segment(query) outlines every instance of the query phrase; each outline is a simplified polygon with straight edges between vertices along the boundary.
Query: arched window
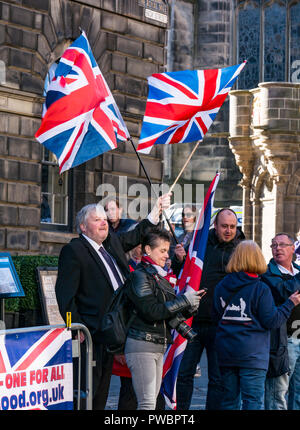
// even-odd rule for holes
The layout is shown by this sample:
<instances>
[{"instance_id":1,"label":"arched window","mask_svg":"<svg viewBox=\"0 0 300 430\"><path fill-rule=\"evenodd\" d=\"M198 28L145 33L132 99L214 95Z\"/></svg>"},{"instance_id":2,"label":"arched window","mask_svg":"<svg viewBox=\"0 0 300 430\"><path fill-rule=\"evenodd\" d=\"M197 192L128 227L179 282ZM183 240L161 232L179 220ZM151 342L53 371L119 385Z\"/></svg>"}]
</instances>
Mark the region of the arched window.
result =
<instances>
[{"instance_id":1,"label":"arched window","mask_svg":"<svg viewBox=\"0 0 300 430\"><path fill-rule=\"evenodd\" d=\"M239 89L250 89L256 87L259 82L268 82L272 81L279 82L285 81L290 82L300 82L300 0L235 0L235 9L234 34L236 34L236 40L235 49L237 62L241 62L246 59L248 63L238 80L237 85Z\"/></svg>"},{"instance_id":2,"label":"arched window","mask_svg":"<svg viewBox=\"0 0 300 430\"><path fill-rule=\"evenodd\" d=\"M71 212L70 197L72 189L71 182L72 172L67 171L62 174L59 174L59 166L55 155L45 147L43 147L42 166L41 207L41 222L44 227L53 230L71 230ZM46 94L47 88L55 73L57 62L51 65L45 80L44 91L44 97Z\"/></svg>"},{"instance_id":3,"label":"arched window","mask_svg":"<svg viewBox=\"0 0 300 430\"><path fill-rule=\"evenodd\" d=\"M265 3L263 16L264 40L263 71L263 82L276 81L286 81L286 6L280 1L273 1L266 4Z\"/></svg>"},{"instance_id":4,"label":"arched window","mask_svg":"<svg viewBox=\"0 0 300 430\"><path fill-rule=\"evenodd\" d=\"M240 4L238 10L237 24L238 28L238 57L240 62L246 60L247 60L247 67L244 68L243 73L239 76L238 83L239 89L251 88L256 86L260 79L259 73L260 71L260 14L259 1L248 1Z\"/></svg>"}]
</instances>

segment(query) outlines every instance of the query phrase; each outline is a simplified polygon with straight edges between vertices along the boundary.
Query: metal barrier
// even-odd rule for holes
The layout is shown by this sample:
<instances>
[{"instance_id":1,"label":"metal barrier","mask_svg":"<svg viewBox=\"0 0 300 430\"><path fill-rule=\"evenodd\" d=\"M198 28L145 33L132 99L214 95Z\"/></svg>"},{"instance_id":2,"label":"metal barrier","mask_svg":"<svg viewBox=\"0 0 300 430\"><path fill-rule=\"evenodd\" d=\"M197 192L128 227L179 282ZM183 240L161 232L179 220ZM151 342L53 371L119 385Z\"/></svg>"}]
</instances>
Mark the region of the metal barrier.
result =
<instances>
[{"instance_id":1,"label":"metal barrier","mask_svg":"<svg viewBox=\"0 0 300 430\"><path fill-rule=\"evenodd\" d=\"M85 403L86 410L92 410L92 399L93 395L92 378L92 368L95 364L93 361L93 347L91 335L87 327L82 324L76 323L72 323L68 329L78 332L73 340L72 338L72 348L73 368L74 370L74 358L78 359L78 381L77 388L73 387L74 398L77 398L77 410L81 409L81 405ZM67 326L63 324L56 325L41 326L18 328L14 329L0 330L0 335L5 335L23 333L35 331L42 331L60 328L67 328ZM85 336L86 351L85 372L85 390L81 390L81 358L82 360L80 337L80 332L83 332ZM75 403L74 408L75 410Z\"/></svg>"}]
</instances>

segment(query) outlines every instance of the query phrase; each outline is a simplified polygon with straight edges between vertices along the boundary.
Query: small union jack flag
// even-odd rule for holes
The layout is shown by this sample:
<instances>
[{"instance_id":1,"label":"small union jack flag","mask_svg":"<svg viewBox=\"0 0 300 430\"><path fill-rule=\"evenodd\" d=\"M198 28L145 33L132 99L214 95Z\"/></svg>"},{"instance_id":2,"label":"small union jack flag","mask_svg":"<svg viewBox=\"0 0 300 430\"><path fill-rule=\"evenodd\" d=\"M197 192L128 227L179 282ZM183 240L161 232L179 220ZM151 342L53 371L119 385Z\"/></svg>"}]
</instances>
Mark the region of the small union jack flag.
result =
<instances>
[{"instance_id":1,"label":"small union jack flag","mask_svg":"<svg viewBox=\"0 0 300 430\"><path fill-rule=\"evenodd\" d=\"M40 127L35 136L37 140L56 155L60 168L60 173L85 162L105 152L116 148L119 141L125 141L130 137L129 133L107 84L94 58L86 34L83 32L64 53L55 71L55 75L49 85L46 96L43 119Z\"/></svg>"},{"instance_id":2,"label":"small union jack flag","mask_svg":"<svg viewBox=\"0 0 300 430\"><path fill-rule=\"evenodd\" d=\"M33 331L15 334L0 334L0 410L56 409L73 409L73 381L72 346L71 331L64 328L53 328L55 329Z\"/></svg>"},{"instance_id":3,"label":"small union jack flag","mask_svg":"<svg viewBox=\"0 0 300 430\"><path fill-rule=\"evenodd\" d=\"M207 242L213 206L215 191L221 174L217 173L210 186L205 197L204 203L196 223L194 232L182 271L178 279L177 285L175 288L176 294L183 294L187 289L191 288L195 290L199 290L202 273L203 265ZM163 379L161 390L169 407L175 410L177 405L176 396L176 386L178 370L188 341L178 334L176 330L173 330L173 344L170 345L164 356ZM193 318L191 316L186 322L191 327Z\"/></svg>"},{"instance_id":4,"label":"small union jack flag","mask_svg":"<svg viewBox=\"0 0 300 430\"><path fill-rule=\"evenodd\" d=\"M169 72L150 75L148 79L149 90L139 143L137 151L148 154L154 144L162 144L185 143L202 140L215 118L226 97L246 62L241 64L220 69Z\"/></svg>"}]
</instances>

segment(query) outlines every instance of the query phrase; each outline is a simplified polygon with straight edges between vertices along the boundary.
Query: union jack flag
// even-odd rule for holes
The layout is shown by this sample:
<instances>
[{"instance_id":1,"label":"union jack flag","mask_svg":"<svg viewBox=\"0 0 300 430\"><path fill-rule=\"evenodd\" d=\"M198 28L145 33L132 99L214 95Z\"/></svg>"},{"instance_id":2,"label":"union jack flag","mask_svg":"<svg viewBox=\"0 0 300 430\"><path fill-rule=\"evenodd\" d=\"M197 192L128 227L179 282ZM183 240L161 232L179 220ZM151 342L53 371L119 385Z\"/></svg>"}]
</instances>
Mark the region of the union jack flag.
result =
<instances>
[{"instance_id":1,"label":"union jack flag","mask_svg":"<svg viewBox=\"0 0 300 430\"><path fill-rule=\"evenodd\" d=\"M185 143L202 140L215 118L226 97L246 62L242 64L219 69L168 72L151 75L148 79L149 92L139 143L137 150L143 153L148 154L154 144L162 144Z\"/></svg>"},{"instance_id":2,"label":"union jack flag","mask_svg":"<svg viewBox=\"0 0 300 430\"><path fill-rule=\"evenodd\" d=\"M33 331L24 333L0 335L0 410L23 409L73 409L72 351L71 331L64 328L54 328L56 329Z\"/></svg>"},{"instance_id":3,"label":"union jack flag","mask_svg":"<svg viewBox=\"0 0 300 430\"><path fill-rule=\"evenodd\" d=\"M116 148L119 141L125 141L130 137L129 133L107 84L94 58L86 34L83 32L63 54L55 71L55 75L49 85L46 96L43 119L40 127L35 136L37 140L56 155L60 168L60 173L85 162L105 152Z\"/></svg>"},{"instance_id":4,"label":"union jack flag","mask_svg":"<svg viewBox=\"0 0 300 430\"><path fill-rule=\"evenodd\" d=\"M192 240L191 240L183 269L178 279L177 285L175 288L176 294L182 294L188 289L199 290L202 273L203 264L206 248L213 206L214 197L220 174L217 173L208 190L200 213L197 220ZM178 334L176 330L173 330L173 342L167 350L164 357L163 378L161 390L169 407L175 410L177 405L176 396L176 388L177 376L182 357L188 341ZM193 318L192 317L185 321L191 327Z\"/></svg>"}]
</instances>

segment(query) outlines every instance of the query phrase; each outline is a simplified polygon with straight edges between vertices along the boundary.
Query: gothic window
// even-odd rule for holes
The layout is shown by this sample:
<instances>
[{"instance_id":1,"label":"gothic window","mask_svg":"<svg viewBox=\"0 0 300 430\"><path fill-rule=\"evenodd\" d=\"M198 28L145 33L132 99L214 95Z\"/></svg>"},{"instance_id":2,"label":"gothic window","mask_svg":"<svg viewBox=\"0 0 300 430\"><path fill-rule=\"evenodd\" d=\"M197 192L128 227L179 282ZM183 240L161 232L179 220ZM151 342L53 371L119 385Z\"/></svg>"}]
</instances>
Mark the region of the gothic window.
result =
<instances>
[{"instance_id":1,"label":"gothic window","mask_svg":"<svg viewBox=\"0 0 300 430\"><path fill-rule=\"evenodd\" d=\"M259 81L259 63L260 41L260 11L258 2L250 1L251 2L246 2L240 7L238 15L238 32L239 36L238 41L238 57L240 62L247 59L247 65L244 69L238 80L238 86L240 89L251 88L255 87Z\"/></svg>"},{"instance_id":2,"label":"gothic window","mask_svg":"<svg viewBox=\"0 0 300 430\"><path fill-rule=\"evenodd\" d=\"M264 64L263 71L263 82L274 81L285 81L286 57L286 8L282 2L271 2L265 6L264 11L264 56L263 60Z\"/></svg>"}]
</instances>

